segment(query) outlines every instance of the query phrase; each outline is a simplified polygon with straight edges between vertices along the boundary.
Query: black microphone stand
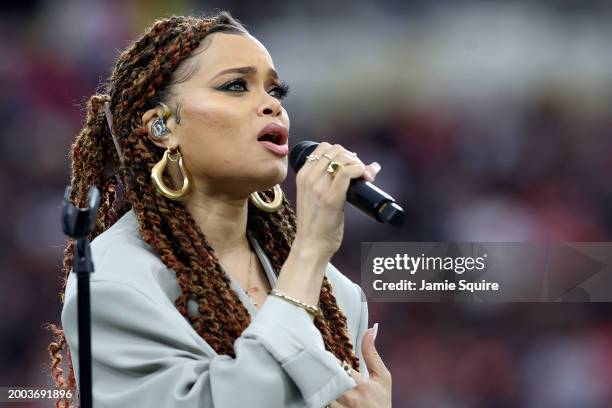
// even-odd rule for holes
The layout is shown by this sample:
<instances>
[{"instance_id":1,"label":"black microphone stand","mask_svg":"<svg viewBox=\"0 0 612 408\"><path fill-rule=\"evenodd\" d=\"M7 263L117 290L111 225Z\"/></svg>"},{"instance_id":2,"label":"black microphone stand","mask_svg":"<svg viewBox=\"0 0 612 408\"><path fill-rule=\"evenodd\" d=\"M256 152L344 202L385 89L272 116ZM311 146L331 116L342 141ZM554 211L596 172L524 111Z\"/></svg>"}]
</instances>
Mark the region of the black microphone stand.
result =
<instances>
[{"instance_id":1,"label":"black microphone stand","mask_svg":"<svg viewBox=\"0 0 612 408\"><path fill-rule=\"evenodd\" d=\"M71 187L69 185L65 191L61 222L64 233L75 240L72 272L76 273L78 281L77 289L77 310L78 322L80 382L79 387L81 408L92 408L92 378L91 355L91 323L90 290L89 284L90 274L94 272L94 267L91 257L90 245L87 237L94 228L100 203L100 192L95 186L91 186L88 192L88 208L78 208L70 202Z\"/></svg>"}]
</instances>

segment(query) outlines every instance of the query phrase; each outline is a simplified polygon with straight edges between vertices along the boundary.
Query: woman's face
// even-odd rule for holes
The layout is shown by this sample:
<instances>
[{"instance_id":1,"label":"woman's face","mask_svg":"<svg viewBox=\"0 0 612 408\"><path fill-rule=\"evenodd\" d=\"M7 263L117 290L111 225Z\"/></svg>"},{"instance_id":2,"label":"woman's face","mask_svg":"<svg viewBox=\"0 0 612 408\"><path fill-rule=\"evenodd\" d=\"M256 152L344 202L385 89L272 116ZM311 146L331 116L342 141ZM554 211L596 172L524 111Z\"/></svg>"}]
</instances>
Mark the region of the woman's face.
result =
<instances>
[{"instance_id":1,"label":"woman's face","mask_svg":"<svg viewBox=\"0 0 612 408\"><path fill-rule=\"evenodd\" d=\"M267 125L276 124L288 129L290 124L288 114L281 104L283 94L282 83L275 73L272 58L264 46L251 35L215 33L207 36L188 64L195 70L188 80L173 85L172 92L174 99L170 102L178 105L179 120L173 115L167 121L170 132L166 145L179 146L186 166L191 174L196 189L209 193L222 193L234 198L247 197L251 192L268 189L284 180L287 174L288 156L275 153L258 140L258 134Z\"/></svg>"}]
</instances>

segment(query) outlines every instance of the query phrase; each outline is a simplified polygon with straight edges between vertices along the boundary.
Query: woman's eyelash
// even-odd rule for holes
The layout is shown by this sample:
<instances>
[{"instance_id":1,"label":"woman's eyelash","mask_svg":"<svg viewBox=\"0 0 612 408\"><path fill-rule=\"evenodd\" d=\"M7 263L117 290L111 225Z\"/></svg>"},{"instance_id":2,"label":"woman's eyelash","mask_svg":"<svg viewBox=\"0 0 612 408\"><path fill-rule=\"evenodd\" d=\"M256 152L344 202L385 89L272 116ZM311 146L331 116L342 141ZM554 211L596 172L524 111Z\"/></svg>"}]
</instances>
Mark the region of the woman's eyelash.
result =
<instances>
[{"instance_id":1,"label":"woman's eyelash","mask_svg":"<svg viewBox=\"0 0 612 408\"><path fill-rule=\"evenodd\" d=\"M222 89L234 92L242 92L248 90L246 85L246 81L243 79L236 79L227 83L220 88ZM283 100L288 94L290 89L288 83L282 82L271 89L276 92L277 90L278 94L277 98ZM229 89L234 85L239 85L243 87L243 90L233 90Z\"/></svg>"},{"instance_id":2,"label":"woman's eyelash","mask_svg":"<svg viewBox=\"0 0 612 408\"><path fill-rule=\"evenodd\" d=\"M242 79L235 79L225 84L220 88L226 90L231 90L230 88L234 85L241 85L246 91L246 82Z\"/></svg>"},{"instance_id":3,"label":"woman's eyelash","mask_svg":"<svg viewBox=\"0 0 612 408\"><path fill-rule=\"evenodd\" d=\"M290 89L289 85L285 82L282 82L274 88L272 88L278 90L279 94L279 99L284 99L288 94L290 90Z\"/></svg>"}]
</instances>

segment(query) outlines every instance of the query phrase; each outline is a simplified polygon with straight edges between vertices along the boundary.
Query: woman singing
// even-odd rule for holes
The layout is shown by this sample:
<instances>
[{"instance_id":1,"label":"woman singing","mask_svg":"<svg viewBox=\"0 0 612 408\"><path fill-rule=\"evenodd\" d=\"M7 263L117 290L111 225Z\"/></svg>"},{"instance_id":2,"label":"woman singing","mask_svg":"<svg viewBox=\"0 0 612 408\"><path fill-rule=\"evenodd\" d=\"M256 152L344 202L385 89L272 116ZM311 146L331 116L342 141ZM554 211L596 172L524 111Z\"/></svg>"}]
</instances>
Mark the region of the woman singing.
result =
<instances>
[{"instance_id":1,"label":"woman singing","mask_svg":"<svg viewBox=\"0 0 612 408\"><path fill-rule=\"evenodd\" d=\"M391 407L391 377L374 346L375 329L368 329L368 309L362 289L328 263L343 239L345 197L351 178L373 180L380 167L375 163L365 166L355 154L338 145L321 143L296 175L297 199L295 214L279 186L287 175L289 117L281 102L289 89L278 77L267 49L225 11L211 17L173 17L157 21L121 54L107 84L107 94L94 95L89 101L86 122L72 146L71 200L76 206L85 207L89 185L96 185L103 196L96 225L90 237L95 271L91 277L93 406L99 407L213 407L217 408L336 407ZM74 390L79 379L76 277L71 273L73 245L70 241L64 257L62 328L52 327L58 340L50 345L56 386ZM62 350L70 372L65 379L62 368ZM70 406L74 399L57 399L57 406Z\"/></svg>"}]
</instances>

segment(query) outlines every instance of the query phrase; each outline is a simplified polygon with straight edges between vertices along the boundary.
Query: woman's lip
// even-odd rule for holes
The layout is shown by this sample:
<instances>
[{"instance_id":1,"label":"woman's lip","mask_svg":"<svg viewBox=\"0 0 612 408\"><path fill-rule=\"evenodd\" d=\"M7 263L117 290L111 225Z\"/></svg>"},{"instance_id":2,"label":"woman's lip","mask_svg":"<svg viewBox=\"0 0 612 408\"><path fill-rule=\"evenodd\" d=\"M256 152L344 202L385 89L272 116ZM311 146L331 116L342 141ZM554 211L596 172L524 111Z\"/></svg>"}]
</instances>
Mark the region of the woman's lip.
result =
<instances>
[{"instance_id":1,"label":"woman's lip","mask_svg":"<svg viewBox=\"0 0 612 408\"><path fill-rule=\"evenodd\" d=\"M259 141L265 148L280 156L284 156L288 155L289 150L287 144L282 145L278 145L269 141Z\"/></svg>"},{"instance_id":2,"label":"woman's lip","mask_svg":"<svg viewBox=\"0 0 612 408\"><path fill-rule=\"evenodd\" d=\"M280 136L278 143L279 145L283 145L288 143L288 131L285 127L275 123L270 123L263 128L258 134L257 139L268 133L275 133Z\"/></svg>"}]
</instances>

